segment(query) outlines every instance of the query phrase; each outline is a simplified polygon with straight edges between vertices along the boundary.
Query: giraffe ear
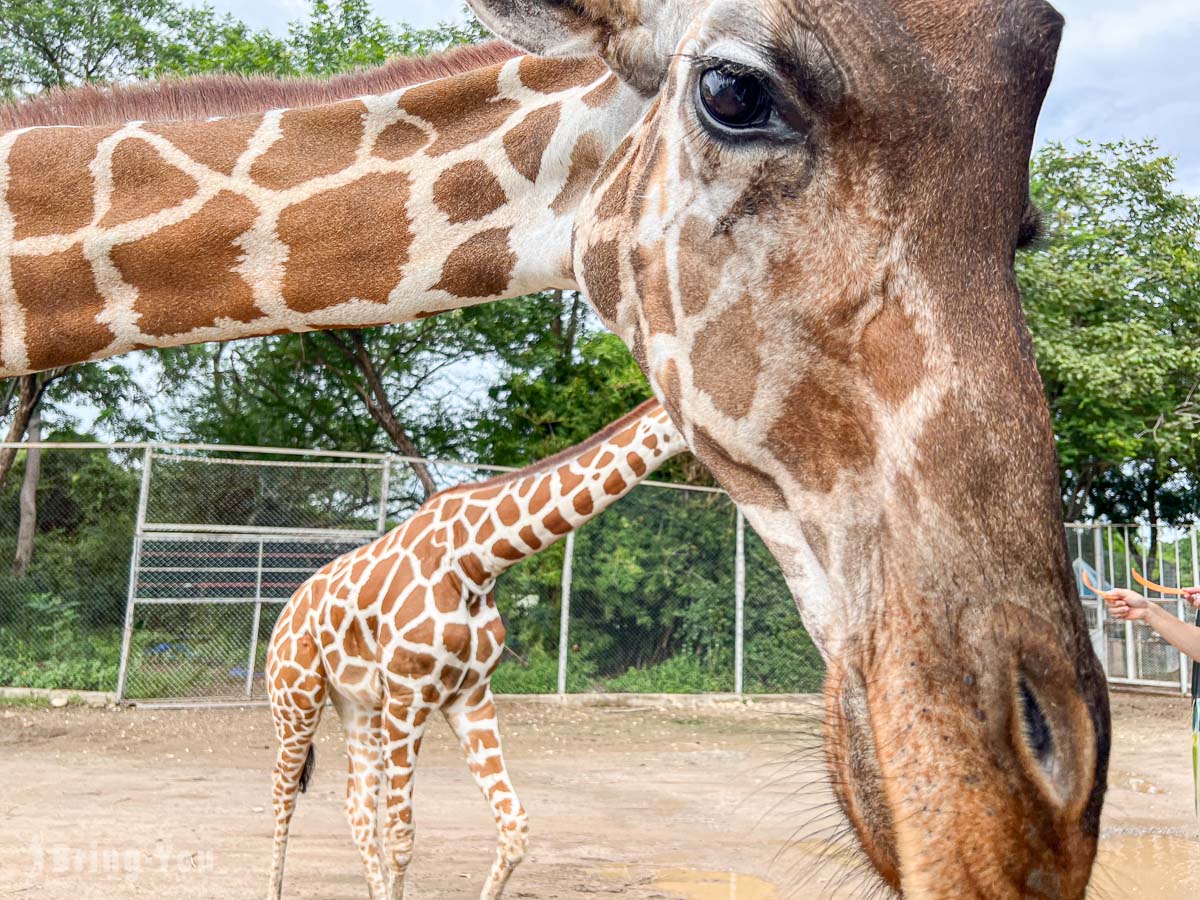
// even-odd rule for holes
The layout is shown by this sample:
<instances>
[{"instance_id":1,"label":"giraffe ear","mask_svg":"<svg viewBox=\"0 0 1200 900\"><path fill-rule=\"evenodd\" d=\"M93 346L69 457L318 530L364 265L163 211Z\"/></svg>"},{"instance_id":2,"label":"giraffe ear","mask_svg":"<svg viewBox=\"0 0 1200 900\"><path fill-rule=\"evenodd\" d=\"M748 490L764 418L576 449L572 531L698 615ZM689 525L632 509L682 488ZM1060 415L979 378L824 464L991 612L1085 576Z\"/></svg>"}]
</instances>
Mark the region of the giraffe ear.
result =
<instances>
[{"instance_id":1,"label":"giraffe ear","mask_svg":"<svg viewBox=\"0 0 1200 900\"><path fill-rule=\"evenodd\" d=\"M466 0L486 28L524 50L541 56L602 56L616 74L632 86L646 93L657 91L666 71L669 57L676 45L670 36L660 34L658 26L664 18L663 9L674 4L661 0Z\"/></svg>"}]
</instances>

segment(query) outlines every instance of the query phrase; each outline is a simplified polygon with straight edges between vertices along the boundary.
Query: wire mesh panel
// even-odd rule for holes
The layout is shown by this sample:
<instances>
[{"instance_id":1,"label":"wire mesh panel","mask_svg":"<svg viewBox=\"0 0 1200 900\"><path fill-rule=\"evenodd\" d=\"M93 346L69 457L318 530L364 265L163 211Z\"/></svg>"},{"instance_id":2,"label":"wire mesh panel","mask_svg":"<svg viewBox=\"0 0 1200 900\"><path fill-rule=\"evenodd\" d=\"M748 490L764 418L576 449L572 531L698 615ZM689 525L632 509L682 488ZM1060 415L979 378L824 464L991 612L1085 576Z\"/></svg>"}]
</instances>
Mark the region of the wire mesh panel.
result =
<instances>
[{"instance_id":1,"label":"wire mesh panel","mask_svg":"<svg viewBox=\"0 0 1200 900\"><path fill-rule=\"evenodd\" d=\"M134 575L134 591L123 693L128 699L203 700L265 699L263 672L269 635L284 603L309 576L331 560L360 546L370 535L325 536L150 533L140 537Z\"/></svg>"},{"instance_id":2,"label":"wire mesh panel","mask_svg":"<svg viewBox=\"0 0 1200 900\"><path fill-rule=\"evenodd\" d=\"M810 693L821 691L825 673L824 661L804 628L791 593L777 564L757 534L747 530L746 537L745 663L744 692L754 694Z\"/></svg>"},{"instance_id":3,"label":"wire mesh panel","mask_svg":"<svg viewBox=\"0 0 1200 900\"><path fill-rule=\"evenodd\" d=\"M620 692L679 693L728 692L734 690L734 507L724 494L679 491L648 484L626 496L576 535L570 607L570 655L568 673L569 689Z\"/></svg>"},{"instance_id":4,"label":"wire mesh panel","mask_svg":"<svg viewBox=\"0 0 1200 900\"><path fill-rule=\"evenodd\" d=\"M144 520L147 526L161 528L175 526L188 531L274 530L292 531L305 530L374 532L378 527L387 462L329 462L250 460L155 453L152 462L152 473Z\"/></svg>"},{"instance_id":5,"label":"wire mesh panel","mask_svg":"<svg viewBox=\"0 0 1200 900\"><path fill-rule=\"evenodd\" d=\"M1068 548L1072 555L1077 576L1077 586L1093 636L1093 640L1110 681L1187 691L1188 668L1186 658L1141 622L1123 622L1112 619L1102 602L1082 585L1082 572L1086 570L1097 586L1129 588L1141 591L1179 618L1190 619L1195 612L1175 596L1141 587L1134 579L1134 570L1163 587L1176 589L1200 583L1199 549L1195 530L1167 526L1091 525L1076 524L1067 527Z\"/></svg>"}]
</instances>

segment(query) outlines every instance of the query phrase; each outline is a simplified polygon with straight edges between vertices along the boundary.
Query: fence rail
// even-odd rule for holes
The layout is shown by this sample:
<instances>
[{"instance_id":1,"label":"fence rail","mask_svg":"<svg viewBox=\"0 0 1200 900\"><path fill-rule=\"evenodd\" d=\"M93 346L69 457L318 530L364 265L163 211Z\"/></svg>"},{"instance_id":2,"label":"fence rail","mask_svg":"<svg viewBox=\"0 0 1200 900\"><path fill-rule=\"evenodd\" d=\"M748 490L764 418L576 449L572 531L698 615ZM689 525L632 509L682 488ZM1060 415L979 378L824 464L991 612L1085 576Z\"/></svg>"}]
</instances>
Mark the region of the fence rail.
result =
<instances>
[{"instance_id":1,"label":"fence rail","mask_svg":"<svg viewBox=\"0 0 1200 900\"><path fill-rule=\"evenodd\" d=\"M188 702L262 701L265 652L274 621L295 588L325 562L373 538L409 515L424 498L410 464L425 463L441 488L489 477L506 467L383 455L206 445L42 443L43 455L33 564L21 579L0 568L0 685L111 690L128 699ZM814 691L823 681L823 663L804 630L777 565L722 491L650 481L591 524L504 576L497 594L509 631L508 652L493 682L498 692L535 693L604 691L757 694ZM1085 570L1103 583L1127 585L1131 564L1169 586L1199 581L1195 531L1079 524L1066 527L1077 574ZM1097 603L1080 590L1096 649L1112 682L1186 689L1186 666L1181 657L1143 626L1110 621ZM16 547L21 460L0 495L0 553ZM1175 599L1159 598L1175 612L1183 613Z\"/></svg>"}]
</instances>

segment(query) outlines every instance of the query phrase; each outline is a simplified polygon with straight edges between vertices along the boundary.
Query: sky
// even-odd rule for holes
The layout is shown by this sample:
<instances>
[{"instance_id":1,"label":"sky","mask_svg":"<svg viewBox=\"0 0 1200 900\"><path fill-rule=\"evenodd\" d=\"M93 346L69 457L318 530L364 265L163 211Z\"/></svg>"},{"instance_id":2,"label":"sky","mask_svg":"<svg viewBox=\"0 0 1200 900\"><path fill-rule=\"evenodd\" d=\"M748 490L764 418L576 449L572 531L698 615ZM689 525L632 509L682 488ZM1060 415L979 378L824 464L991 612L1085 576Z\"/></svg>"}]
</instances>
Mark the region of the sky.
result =
<instances>
[{"instance_id":1,"label":"sky","mask_svg":"<svg viewBox=\"0 0 1200 900\"><path fill-rule=\"evenodd\" d=\"M1057 0L1056 5L1068 22L1054 83L1041 120L1039 141L1110 140L1155 137L1166 152L1179 158L1180 183L1189 193L1200 193L1200 60L1200 0ZM209 0L218 9L231 12L255 26L284 31L288 21L305 15L309 0ZM442 20L462 18L458 0L375 0L374 7L383 18L425 27Z\"/></svg>"}]
</instances>

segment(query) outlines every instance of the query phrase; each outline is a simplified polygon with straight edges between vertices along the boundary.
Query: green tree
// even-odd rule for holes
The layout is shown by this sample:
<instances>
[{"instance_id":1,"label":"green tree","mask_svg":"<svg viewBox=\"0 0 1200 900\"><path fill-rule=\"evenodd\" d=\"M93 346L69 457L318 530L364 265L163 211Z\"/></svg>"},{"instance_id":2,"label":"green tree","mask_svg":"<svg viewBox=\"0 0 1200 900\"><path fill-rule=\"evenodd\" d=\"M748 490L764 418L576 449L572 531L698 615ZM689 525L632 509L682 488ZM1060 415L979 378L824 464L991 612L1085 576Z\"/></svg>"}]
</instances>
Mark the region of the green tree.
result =
<instances>
[{"instance_id":1,"label":"green tree","mask_svg":"<svg viewBox=\"0 0 1200 900\"><path fill-rule=\"evenodd\" d=\"M1046 147L1033 162L1033 195L1047 215L1048 235L1040 248L1021 257L1017 270L1058 439L1067 519L1091 513L1127 520L1185 522L1200 515L1195 474L1200 458L1197 406L1200 376L1200 201L1179 192L1174 185L1175 163L1148 142Z\"/></svg>"}]
</instances>

